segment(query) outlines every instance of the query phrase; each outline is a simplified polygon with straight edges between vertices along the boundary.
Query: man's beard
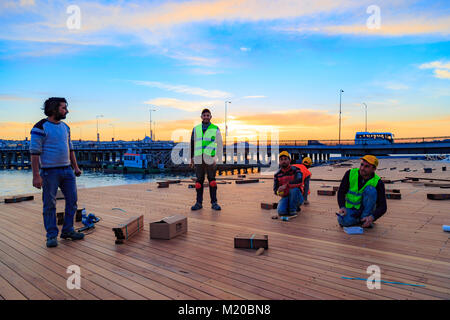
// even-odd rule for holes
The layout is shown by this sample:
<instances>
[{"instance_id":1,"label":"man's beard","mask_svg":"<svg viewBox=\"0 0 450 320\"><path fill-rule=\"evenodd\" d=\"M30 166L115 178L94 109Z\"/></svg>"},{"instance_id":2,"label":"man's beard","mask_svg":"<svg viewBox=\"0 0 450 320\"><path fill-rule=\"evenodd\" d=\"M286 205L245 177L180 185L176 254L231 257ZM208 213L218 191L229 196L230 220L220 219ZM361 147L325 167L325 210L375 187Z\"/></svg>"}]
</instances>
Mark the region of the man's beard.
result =
<instances>
[{"instance_id":1,"label":"man's beard","mask_svg":"<svg viewBox=\"0 0 450 320\"><path fill-rule=\"evenodd\" d=\"M286 164L281 164L281 167L284 169L288 167L290 165L288 164L284 163Z\"/></svg>"},{"instance_id":2,"label":"man's beard","mask_svg":"<svg viewBox=\"0 0 450 320\"><path fill-rule=\"evenodd\" d=\"M63 115L58 112L55 114L55 120L56 120L58 121L66 118L66 115Z\"/></svg>"}]
</instances>

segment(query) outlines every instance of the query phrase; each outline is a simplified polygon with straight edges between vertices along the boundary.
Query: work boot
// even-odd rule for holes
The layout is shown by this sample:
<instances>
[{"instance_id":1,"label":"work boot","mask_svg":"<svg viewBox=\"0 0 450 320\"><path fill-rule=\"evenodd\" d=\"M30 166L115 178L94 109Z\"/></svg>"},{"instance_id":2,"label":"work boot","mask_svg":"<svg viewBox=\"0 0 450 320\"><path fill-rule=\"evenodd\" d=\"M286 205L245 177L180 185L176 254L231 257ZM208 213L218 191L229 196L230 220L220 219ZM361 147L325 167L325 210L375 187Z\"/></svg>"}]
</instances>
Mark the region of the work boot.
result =
<instances>
[{"instance_id":1,"label":"work boot","mask_svg":"<svg viewBox=\"0 0 450 320\"><path fill-rule=\"evenodd\" d=\"M213 202L211 207L213 210L220 211L221 209L221 208L218 204L217 202Z\"/></svg>"},{"instance_id":2,"label":"work boot","mask_svg":"<svg viewBox=\"0 0 450 320\"><path fill-rule=\"evenodd\" d=\"M191 207L191 210L195 211L201 209L202 209L202 204L197 202L194 206Z\"/></svg>"},{"instance_id":3,"label":"work boot","mask_svg":"<svg viewBox=\"0 0 450 320\"><path fill-rule=\"evenodd\" d=\"M301 211L301 207L299 205L296 210L296 212L300 212Z\"/></svg>"},{"instance_id":4,"label":"work boot","mask_svg":"<svg viewBox=\"0 0 450 320\"><path fill-rule=\"evenodd\" d=\"M309 205L309 201L307 200L305 200L304 203L304 205Z\"/></svg>"},{"instance_id":5,"label":"work boot","mask_svg":"<svg viewBox=\"0 0 450 320\"><path fill-rule=\"evenodd\" d=\"M47 238L46 245L48 247L56 247L58 245L57 238L55 237L51 238Z\"/></svg>"},{"instance_id":6,"label":"work boot","mask_svg":"<svg viewBox=\"0 0 450 320\"><path fill-rule=\"evenodd\" d=\"M65 233L61 233L61 235L60 237L64 239L79 240L83 239L84 238L84 234L79 232L71 231L72 232Z\"/></svg>"}]
</instances>

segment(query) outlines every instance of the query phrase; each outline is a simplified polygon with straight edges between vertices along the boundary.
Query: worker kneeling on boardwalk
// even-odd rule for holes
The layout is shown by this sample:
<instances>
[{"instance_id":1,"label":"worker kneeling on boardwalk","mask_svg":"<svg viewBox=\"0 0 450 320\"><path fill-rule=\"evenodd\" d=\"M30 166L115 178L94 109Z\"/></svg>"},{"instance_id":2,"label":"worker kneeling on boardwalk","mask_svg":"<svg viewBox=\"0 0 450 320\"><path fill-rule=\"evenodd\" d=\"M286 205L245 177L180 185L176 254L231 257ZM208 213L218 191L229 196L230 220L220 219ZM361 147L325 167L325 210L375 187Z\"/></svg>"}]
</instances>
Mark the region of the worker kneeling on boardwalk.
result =
<instances>
[{"instance_id":1,"label":"worker kneeling on boardwalk","mask_svg":"<svg viewBox=\"0 0 450 320\"><path fill-rule=\"evenodd\" d=\"M346 172L341 182L338 193L338 203L340 208L338 216L338 221L341 227L345 227L357 225L362 225L362 227L371 227L373 222L379 218L385 213L387 209L384 184L375 172L378 165L378 160L375 156L367 155L361 158L360 168L354 168Z\"/></svg>"},{"instance_id":2,"label":"worker kneeling on boardwalk","mask_svg":"<svg viewBox=\"0 0 450 320\"><path fill-rule=\"evenodd\" d=\"M274 185L273 189L275 194L282 197L277 206L279 216L280 215L296 215L300 210L300 206L303 202L303 197L300 188L302 181L302 173L298 168L290 165L291 157L287 151L282 151L279 156L280 169L274 174Z\"/></svg>"},{"instance_id":3,"label":"worker kneeling on boardwalk","mask_svg":"<svg viewBox=\"0 0 450 320\"><path fill-rule=\"evenodd\" d=\"M304 201L304 205L309 205L308 196L310 193L309 187L310 183L310 179L312 174L309 170L312 164L312 160L310 157L306 157L302 160L302 164L293 164L293 166L299 168L302 174L302 183L300 187Z\"/></svg>"}]
</instances>

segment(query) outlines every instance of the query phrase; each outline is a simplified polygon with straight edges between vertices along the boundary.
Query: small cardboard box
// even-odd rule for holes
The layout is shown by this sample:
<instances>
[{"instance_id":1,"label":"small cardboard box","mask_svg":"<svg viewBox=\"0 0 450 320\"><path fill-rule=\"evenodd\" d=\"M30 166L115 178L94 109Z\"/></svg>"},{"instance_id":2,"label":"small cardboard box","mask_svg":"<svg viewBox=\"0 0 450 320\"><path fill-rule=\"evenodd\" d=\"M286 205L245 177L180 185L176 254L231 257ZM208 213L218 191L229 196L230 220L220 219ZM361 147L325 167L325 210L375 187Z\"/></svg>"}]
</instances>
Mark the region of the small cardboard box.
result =
<instances>
[{"instance_id":1,"label":"small cardboard box","mask_svg":"<svg viewBox=\"0 0 450 320\"><path fill-rule=\"evenodd\" d=\"M268 235L250 234L240 234L235 236L234 241L234 248L238 248L259 249L260 248L268 249Z\"/></svg>"},{"instance_id":2,"label":"small cardboard box","mask_svg":"<svg viewBox=\"0 0 450 320\"><path fill-rule=\"evenodd\" d=\"M159 221L154 222L150 223L150 239L164 239L168 240L186 232L187 232L187 217L180 215L174 215L165 218Z\"/></svg>"}]
</instances>

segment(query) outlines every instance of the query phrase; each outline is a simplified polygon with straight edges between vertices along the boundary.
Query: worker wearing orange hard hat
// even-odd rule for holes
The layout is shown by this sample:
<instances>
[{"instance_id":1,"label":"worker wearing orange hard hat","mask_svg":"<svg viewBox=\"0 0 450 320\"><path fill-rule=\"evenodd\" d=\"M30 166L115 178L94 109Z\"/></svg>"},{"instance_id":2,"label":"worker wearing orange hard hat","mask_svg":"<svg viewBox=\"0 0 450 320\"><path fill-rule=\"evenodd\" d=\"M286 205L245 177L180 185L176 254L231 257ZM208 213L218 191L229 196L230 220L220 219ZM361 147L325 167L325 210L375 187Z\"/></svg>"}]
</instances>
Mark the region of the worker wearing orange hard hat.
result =
<instances>
[{"instance_id":1,"label":"worker wearing orange hard hat","mask_svg":"<svg viewBox=\"0 0 450 320\"><path fill-rule=\"evenodd\" d=\"M278 215L296 215L300 210L300 205L302 204L303 200L302 194L300 188L302 181L302 172L297 167L291 166L291 155L286 151L282 151L279 155L279 159L280 169L275 173L273 190L275 194L281 197L277 207L278 211Z\"/></svg>"},{"instance_id":2,"label":"worker wearing orange hard hat","mask_svg":"<svg viewBox=\"0 0 450 320\"><path fill-rule=\"evenodd\" d=\"M310 194L309 187L310 183L310 179L312 174L309 170L312 164L312 159L309 157L304 157L301 164L294 164L292 165L298 168L299 168L302 173L302 184L300 188L301 189L304 201L304 205L309 205L308 196Z\"/></svg>"},{"instance_id":3,"label":"worker wearing orange hard hat","mask_svg":"<svg viewBox=\"0 0 450 320\"><path fill-rule=\"evenodd\" d=\"M338 220L340 226L344 227L356 225L360 225L363 227L371 227L373 222L381 217L387 210L387 208L384 184L379 176L375 172L378 165L378 159L372 155L366 155L361 158L360 167L351 169L346 172L342 180L337 195L339 207Z\"/></svg>"}]
</instances>

